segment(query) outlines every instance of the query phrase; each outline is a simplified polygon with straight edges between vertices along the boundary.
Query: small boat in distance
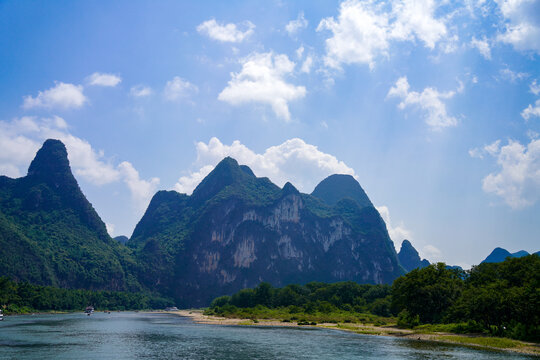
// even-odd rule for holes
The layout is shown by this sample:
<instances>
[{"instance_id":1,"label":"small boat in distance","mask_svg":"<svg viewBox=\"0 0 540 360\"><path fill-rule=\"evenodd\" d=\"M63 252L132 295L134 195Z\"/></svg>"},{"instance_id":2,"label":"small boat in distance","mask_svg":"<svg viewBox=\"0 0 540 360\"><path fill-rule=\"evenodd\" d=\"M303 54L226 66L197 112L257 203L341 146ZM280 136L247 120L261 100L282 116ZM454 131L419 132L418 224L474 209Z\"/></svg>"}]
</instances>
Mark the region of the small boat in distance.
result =
<instances>
[{"instance_id":1,"label":"small boat in distance","mask_svg":"<svg viewBox=\"0 0 540 360\"><path fill-rule=\"evenodd\" d=\"M4 318L4 316L2 311L0 308L0 320L1 322Z\"/></svg>"},{"instance_id":2,"label":"small boat in distance","mask_svg":"<svg viewBox=\"0 0 540 360\"><path fill-rule=\"evenodd\" d=\"M94 312L94 307L92 306L87 306L84 312L89 316Z\"/></svg>"}]
</instances>

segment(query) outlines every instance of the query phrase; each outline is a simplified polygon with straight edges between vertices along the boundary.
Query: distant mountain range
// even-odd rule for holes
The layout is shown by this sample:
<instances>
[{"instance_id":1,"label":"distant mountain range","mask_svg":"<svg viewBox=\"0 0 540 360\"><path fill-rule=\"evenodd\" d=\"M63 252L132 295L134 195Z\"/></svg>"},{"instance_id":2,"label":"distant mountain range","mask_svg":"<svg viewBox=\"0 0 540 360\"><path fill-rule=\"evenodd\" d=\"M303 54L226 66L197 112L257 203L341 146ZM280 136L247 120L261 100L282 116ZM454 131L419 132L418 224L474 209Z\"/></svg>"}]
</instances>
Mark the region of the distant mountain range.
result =
<instances>
[{"instance_id":1,"label":"distant mountain range","mask_svg":"<svg viewBox=\"0 0 540 360\"><path fill-rule=\"evenodd\" d=\"M514 258L518 258L530 255L528 252L523 250L515 252L516 253L511 253L505 249L498 247L492 251L488 257L481 262L484 263L495 263L502 262L507 258L509 257ZM533 253L540 256L540 251Z\"/></svg>"},{"instance_id":2,"label":"distant mountain range","mask_svg":"<svg viewBox=\"0 0 540 360\"><path fill-rule=\"evenodd\" d=\"M415 268L428 266L429 262L422 260L410 242L405 240L398 255L381 217L358 182L351 175L332 175L322 181L311 194L302 194L289 182L280 189L267 178L257 178L248 166L239 165L233 158L224 158L189 196L172 191L160 191L156 193L130 238L123 236L112 239L107 233L105 225L81 191L71 171L65 146L59 140L47 140L30 165L27 176L16 179L0 176L0 274L19 280L62 287L135 291L145 289L173 297L182 306L205 306L216 296L233 293L245 287L253 287L265 280L276 286L313 281L331 282L349 280L361 283L390 283L397 277Z\"/></svg>"},{"instance_id":3,"label":"distant mountain range","mask_svg":"<svg viewBox=\"0 0 540 360\"><path fill-rule=\"evenodd\" d=\"M407 272L409 272L417 268L422 268L426 267L430 265L429 261L425 259L421 259L419 255L417 250L413 247L409 240L404 240L402 243L401 248L398 254L398 258L400 262L400 264L404 267Z\"/></svg>"}]
</instances>

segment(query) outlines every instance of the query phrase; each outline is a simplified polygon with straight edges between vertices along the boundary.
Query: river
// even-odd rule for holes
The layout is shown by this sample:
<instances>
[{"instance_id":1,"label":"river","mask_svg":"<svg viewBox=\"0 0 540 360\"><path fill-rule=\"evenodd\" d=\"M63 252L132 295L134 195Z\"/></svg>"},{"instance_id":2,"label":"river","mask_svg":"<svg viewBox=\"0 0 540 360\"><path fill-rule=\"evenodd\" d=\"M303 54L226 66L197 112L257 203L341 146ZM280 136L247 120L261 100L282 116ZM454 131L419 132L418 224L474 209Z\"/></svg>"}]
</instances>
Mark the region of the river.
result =
<instances>
[{"instance_id":1,"label":"river","mask_svg":"<svg viewBox=\"0 0 540 360\"><path fill-rule=\"evenodd\" d=\"M10 316L0 323L0 359L148 359L375 359L379 360L386 359L531 359L526 356L501 352L478 350L465 347L379 336L361 335L333 330L317 329L241 326L228 326L195 324L189 319L166 313L114 312L110 314L98 313L88 316L81 313L52 315Z\"/></svg>"}]
</instances>

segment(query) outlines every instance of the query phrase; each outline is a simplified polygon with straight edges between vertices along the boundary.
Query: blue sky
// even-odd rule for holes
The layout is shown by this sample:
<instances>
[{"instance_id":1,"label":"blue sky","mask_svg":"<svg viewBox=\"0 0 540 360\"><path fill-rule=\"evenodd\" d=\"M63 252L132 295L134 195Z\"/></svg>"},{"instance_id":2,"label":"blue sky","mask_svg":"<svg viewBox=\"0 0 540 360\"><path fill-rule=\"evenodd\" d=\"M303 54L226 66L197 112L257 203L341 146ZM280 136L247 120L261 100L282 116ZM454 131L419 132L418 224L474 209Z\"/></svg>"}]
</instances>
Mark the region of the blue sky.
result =
<instances>
[{"instance_id":1,"label":"blue sky","mask_svg":"<svg viewBox=\"0 0 540 360\"><path fill-rule=\"evenodd\" d=\"M397 249L405 237L428 259L466 266L480 262L494 247L540 251L540 0L503 1L469 0L460 2L420 0L387 1L226 1L118 1L110 2L76 1L0 1L0 173L12 177L24 176L31 160L45 138L58 138L65 142L76 178L113 235L130 235L155 191L166 188L188 193L226 155L250 166L258 176L268 176L281 187L288 180L308 194L321 179L335 172L355 175L385 219Z\"/></svg>"}]
</instances>

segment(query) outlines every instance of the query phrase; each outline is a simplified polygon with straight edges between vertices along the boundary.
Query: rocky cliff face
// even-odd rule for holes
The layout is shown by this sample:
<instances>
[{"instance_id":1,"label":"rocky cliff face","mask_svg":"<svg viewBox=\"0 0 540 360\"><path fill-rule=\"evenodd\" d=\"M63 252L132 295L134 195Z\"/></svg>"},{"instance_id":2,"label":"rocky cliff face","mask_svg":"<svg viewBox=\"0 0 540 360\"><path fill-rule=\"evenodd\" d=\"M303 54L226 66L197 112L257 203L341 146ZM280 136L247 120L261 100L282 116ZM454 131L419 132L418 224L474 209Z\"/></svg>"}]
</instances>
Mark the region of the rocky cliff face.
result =
<instances>
[{"instance_id":1,"label":"rocky cliff face","mask_svg":"<svg viewBox=\"0 0 540 360\"><path fill-rule=\"evenodd\" d=\"M142 278L145 285L173 296L184 306L206 306L214 297L235 292L243 288L256 286L263 280L276 286L313 281L331 282L349 280L365 283L389 283L402 272L383 220L370 202L361 204L351 198L337 199L328 204L314 196L299 193L290 182L280 189L265 178L258 178L246 167L240 167L234 159L226 158L205 178L190 197L172 192L159 192L155 196L128 244L136 249L141 263L147 263ZM324 193L332 193L330 188Z\"/></svg>"},{"instance_id":2,"label":"rocky cliff face","mask_svg":"<svg viewBox=\"0 0 540 360\"><path fill-rule=\"evenodd\" d=\"M398 254L398 258L400 263L408 272L418 268L422 268L426 267L430 265L429 261L425 259L421 259L417 251L408 240L403 240L400 251Z\"/></svg>"}]
</instances>

